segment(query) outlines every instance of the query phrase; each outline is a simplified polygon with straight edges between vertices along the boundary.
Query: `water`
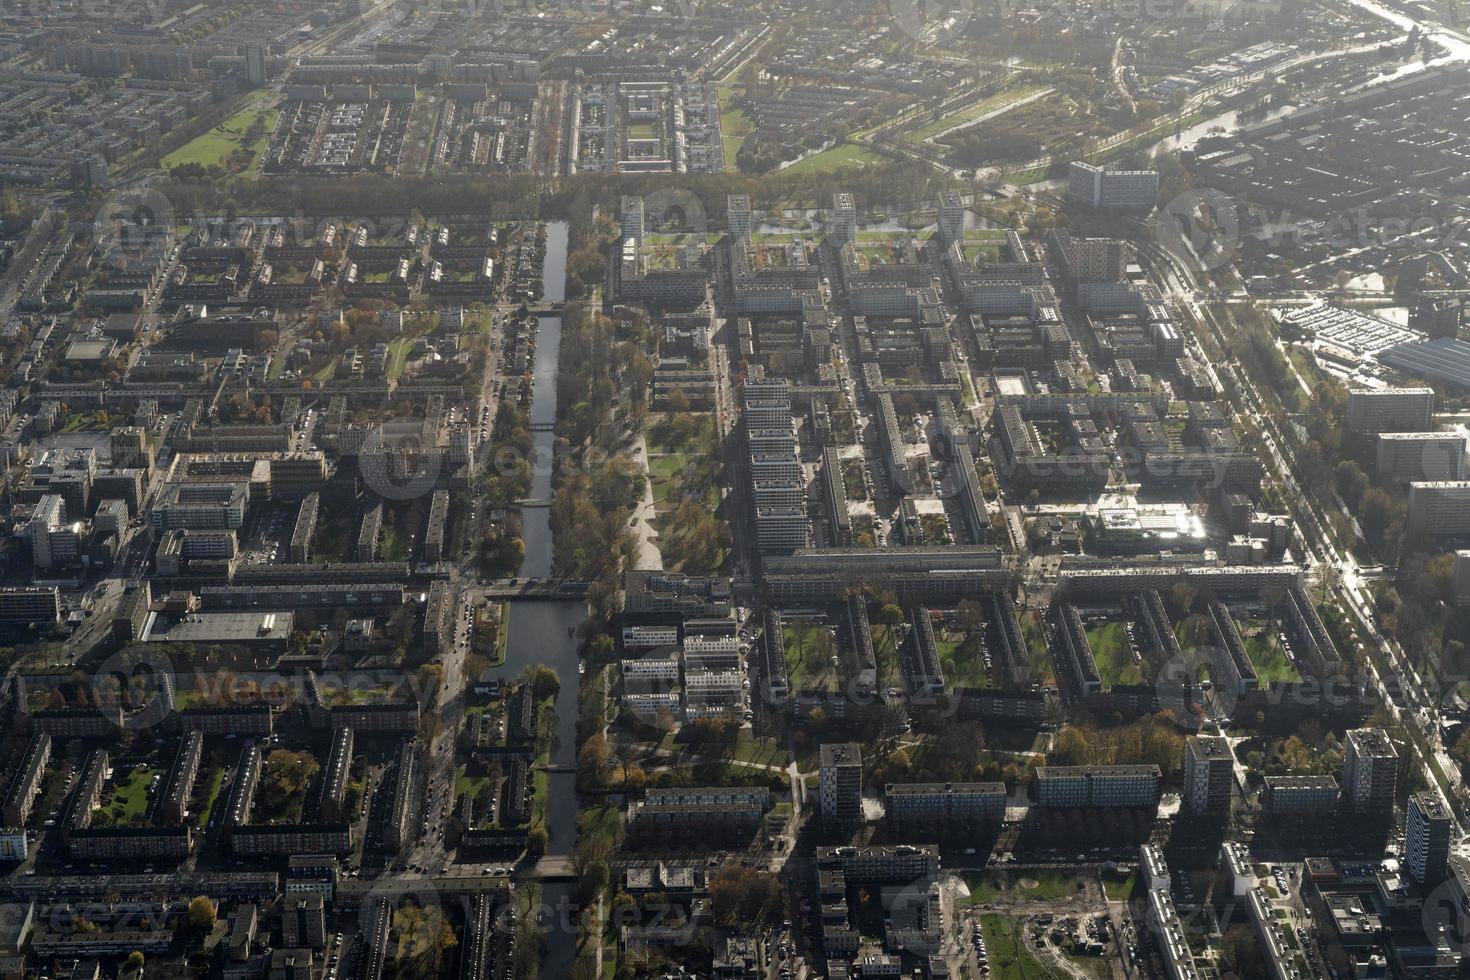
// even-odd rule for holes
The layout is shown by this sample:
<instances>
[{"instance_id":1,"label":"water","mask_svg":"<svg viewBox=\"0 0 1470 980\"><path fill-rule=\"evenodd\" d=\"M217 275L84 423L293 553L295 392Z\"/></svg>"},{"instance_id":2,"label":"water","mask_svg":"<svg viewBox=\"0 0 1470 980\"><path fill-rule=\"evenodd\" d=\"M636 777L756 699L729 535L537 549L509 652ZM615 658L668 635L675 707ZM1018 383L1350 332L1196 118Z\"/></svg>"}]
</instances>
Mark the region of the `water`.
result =
<instances>
[{"instance_id":1,"label":"water","mask_svg":"<svg viewBox=\"0 0 1470 980\"><path fill-rule=\"evenodd\" d=\"M579 645L569 631L585 618L585 605L580 602L525 601L512 603L505 669L506 676L514 676L530 665L545 664L555 671L562 682L554 707L551 765L575 768ZM547 949L541 975L550 978L569 977L575 956L576 920L564 910L571 909L572 885L545 883L542 893ZM560 316L539 317L533 372L531 423L548 425L556 419L556 383L562 324ZM548 787L548 857L569 856L575 842L578 805L574 771L550 773ZM548 507L522 507L524 557L521 576L544 577L551 573L553 550ZM543 271L543 297L546 302L564 301L568 229L563 221L548 225ZM534 432L533 475L529 498L550 500L554 455L554 432Z\"/></svg>"},{"instance_id":2,"label":"water","mask_svg":"<svg viewBox=\"0 0 1470 980\"><path fill-rule=\"evenodd\" d=\"M551 482L554 465L555 434L549 428L556 419L556 383L562 324L560 316L543 316L538 319L537 337L533 368L531 420L533 426L546 426L548 431L533 431L532 482L528 498L548 501L552 493ZM553 551L548 507L524 507L522 511L524 557L520 574L530 577L545 577L551 573ZM554 222L548 226L543 264L543 300L547 303L564 301L568 229L565 222Z\"/></svg>"},{"instance_id":3,"label":"water","mask_svg":"<svg viewBox=\"0 0 1470 980\"><path fill-rule=\"evenodd\" d=\"M1295 111L1297 107L1292 105L1274 106L1263 113L1252 114L1242 122L1240 110L1231 110L1201 121L1153 144L1147 152L1150 157L1165 153L1191 148L1206 136L1231 132L1246 125L1253 125L1277 119Z\"/></svg>"}]
</instances>

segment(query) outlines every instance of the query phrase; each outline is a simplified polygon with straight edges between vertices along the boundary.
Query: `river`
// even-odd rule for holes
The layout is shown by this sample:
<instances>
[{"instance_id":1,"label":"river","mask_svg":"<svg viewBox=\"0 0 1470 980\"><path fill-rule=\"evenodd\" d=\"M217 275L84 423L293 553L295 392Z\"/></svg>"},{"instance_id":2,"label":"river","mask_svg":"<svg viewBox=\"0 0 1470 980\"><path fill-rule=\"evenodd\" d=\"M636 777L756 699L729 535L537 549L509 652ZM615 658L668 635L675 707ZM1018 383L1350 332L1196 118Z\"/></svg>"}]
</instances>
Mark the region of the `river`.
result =
<instances>
[{"instance_id":1,"label":"river","mask_svg":"<svg viewBox=\"0 0 1470 980\"><path fill-rule=\"evenodd\" d=\"M529 666L543 663L554 669L562 682L554 707L553 765L575 768L577 749L575 733L578 684L579 641L569 632L585 619L585 605L580 602L527 601L512 602L505 674L513 677ZM551 499L555 435L548 429L556 418L556 383L562 324L560 316L539 317L533 369L531 424L545 426L548 431L534 431L533 479L528 497L537 500ZM575 956L576 918L570 914L573 885L551 882L544 885L542 896L547 947L541 975L550 978L569 977ZM550 773L548 796L548 856L569 856L576 839L578 803L574 771ZM525 553L520 575L543 578L551 574L553 549L548 506L528 506L521 509ZM564 221L548 225L543 271L543 300L547 303L564 301L569 228Z\"/></svg>"}]
</instances>

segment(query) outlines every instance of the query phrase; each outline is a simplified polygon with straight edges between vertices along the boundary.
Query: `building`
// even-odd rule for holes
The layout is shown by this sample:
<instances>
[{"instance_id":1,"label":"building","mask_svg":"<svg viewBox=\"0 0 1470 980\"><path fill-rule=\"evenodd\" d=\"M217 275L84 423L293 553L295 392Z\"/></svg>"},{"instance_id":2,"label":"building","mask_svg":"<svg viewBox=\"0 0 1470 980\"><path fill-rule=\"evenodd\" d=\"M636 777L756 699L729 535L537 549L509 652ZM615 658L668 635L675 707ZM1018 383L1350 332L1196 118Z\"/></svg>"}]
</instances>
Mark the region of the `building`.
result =
<instances>
[{"instance_id":1,"label":"building","mask_svg":"<svg viewBox=\"0 0 1470 980\"><path fill-rule=\"evenodd\" d=\"M387 823L383 837L385 845L392 850L399 850L408 843L414 823L413 818L414 787L417 779L418 762L414 745L411 740L403 743L399 750L393 780Z\"/></svg>"},{"instance_id":2,"label":"building","mask_svg":"<svg viewBox=\"0 0 1470 980\"><path fill-rule=\"evenodd\" d=\"M166 483L150 513L150 521L154 529L160 531L172 529L239 529L243 524L249 497L248 483L243 482L222 482L218 483Z\"/></svg>"},{"instance_id":3,"label":"building","mask_svg":"<svg viewBox=\"0 0 1470 980\"><path fill-rule=\"evenodd\" d=\"M624 196L621 201L619 216L621 237L625 241L632 240L638 247L642 246L645 233L645 224L644 201L642 197L630 196Z\"/></svg>"},{"instance_id":4,"label":"building","mask_svg":"<svg viewBox=\"0 0 1470 980\"><path fill-rule=\"evenodd\" d=\"M727 226L730 235L738 240L748 241L753 231L753 215L749 196L744 194L729 194L727 198Z\"/></svg>"},{"instance_id":5,"label":"building","mask_svg":"<svg viewBox=\"0 0 1470 980\"><path fill-rule=\"evenodd\" d=\"M1427 481L1462 481L1466 475L1466 438L1462 435L1434 432L1408 432L1404 433L1383 433L1378 436L1375 476L1379 483L1397 485L1410 482Z\"/></svg>"},{"instance_id":6,"label":"building","mask_svg":"<svg viewBox=\"0 0 1470 980\"><path fill-rule=\"evenodd\" d=\"M628 825L634 836L644 839L687 840L693 837L703 841L735 842L749 839L760 827L771 802L770 792L764 788L722 787L693 787L681 789L650 790L643 801L629 804Z\"/></svg>"},{"instance_id":7,"label":"building","mask_svg":"<svg viewBox=\"0 0 1470 980\"><path fill-rule=\"evenodd\" d=\"M1282 775L1265 776L1263 804L1265 812L1273 816L1322 818L1336 810L1339 798L1339 787L1336 779L1330 776Z\"/></svg>"},{"instance_id":8,"label":"building","mask_svg":"<svg viewBox=\"0 0 1470 980\"><path fill-rule=\"evenodd\" d=\"M177 827L184 823L202 756L203 734L199 730L185 731L168 775L159 811L161 820L168 825Z\"/></svg>"},{"instance_id":9,"label":"building","mask_svg":"<svg viewBox=\"0 0 1470 980\"><path fill-rule=\"evenodd\" d=\"M344 806L354 747L354 730L350 727L341 727L334 734L328 764L322 778L318 810L319 818L325 823L333 823L348 819Z\"/></svg>"},{"instance_id":10,"label":"building","mask_svg":"<svg viewBox=\"0 0 1470 980\"><path fill-rule=\"evenodd\" d=\"M819 811L824 822L835 824L850 824L862 821L862 792L863 780L861 746L856 743L823 743L820 748L819 779Z\"/></svg>"},{"instance_id":11,"label":"building","mask_svg":"<svg viewBox=\"0 0 1470 980\"><path fill-rule=\"evenodd\" d=\"M999 782L968 782L964 783L889 783L885 789L886 817L896 823L925 823L946 824L955 822L999 824L1005 817L1006 784Z\"/></svg>"},{"instance_id":12,"label":"building","mask_svg":"<svg viewBox=\"0 0 1470 980\"><path fill-rule=\"evenodd\" d=\"M938 212L938 231L945 243L953 243L962 241L965 222L966 209L958 193L950 189L940 193Z\"/></svg>"},{"instance_id":13,"label":"building","mask_svg":"<svg viewBox=\"0 0 1470 980\"><path fill-rule=\"evenodd\" d=\"M1436 793L1426 789L1410 795L1405 825L1404 866L1409 874L1421 885L1431 888L1443 880L1452 839L1455 835L1455 821L1448 808Z\"/></svg>"},{"instance_id":14,"label":"building","mask_svg":"<svg viewBox=\"0 0 1470 980\"><path fill-rule=\"evenodd\" d=\"M0 862L22 862L28 857L28 845L27 834L23 826L10 826L0 827Z\"/></svg>"},{"instance_id":15,"label":"building","mask_svg":"<svg viewBox=\"0 0 1470 980\"><path fill-rule=\"evenodd\" d=\"M908 885L920 879L931 878L939 872L939 852L934 845L900 845L890 846L836 846L818 847L815 852L815 861L819 874L824 871L836 869L841 871L847 885Z\"/></svg>"},{"instance_id":16,"label":"building","mask_svg":"<svg viewBox=\"0 0 1470 980\"><path fill-rule=\"evenodd\" d=\"M1344 799L1348 808L1360 816L1377 817L1391 816L1393 812L1399 768L1399 757L1391 741L1382 729L1354 729L1347 732L1342 767L1342 785Z\"/></svg>"},{"instance_id":17,"label":"building","mask_svg":"<svg viewBox=\"0 0 1470 980\"><path fill-rule=\"evenodd\" d=\"M56 624L60 619L61 606L59 588L54 587L0 587L0 622L21 623Z\"/></svg>"},{"instance_id":18,"label":"building","mask_svg":"<svg viewBox=\"0 0 1470 980\"><path fill-rule=\"evenodd\" d=\"M857 211L854 197L851 193L839 192L834 194L830 226L828 232L828 239L836 248L857 241Z\"/></svg>"},{"instance_id":19,"label":"building","mask_svg":"<svg viewBox=\"0 0 1470 980\"><path fill-rule=\"evenodd\" d=\"M325 947L327 935L325 924L324 903L322 894L288 894L283 901L281 924L283 944L288 947L305 947L318 950Z\"/></svg>"},{"instance_id":20,"label":"building","mask_svg":"<svg viewBox=\"0 0 1470 980\"><path fill-rule=\"evenodd\" d=\"M1150 765L1119 765L1115 766L1041 766L1036 771L1037 798L1040 805L1058 807L1144 807L1156 805L1159 797L1160 768Z\"/></svg>"},{"instance_id":21,"label":"building","mask_svg":"<svg viewBox=\"0 0 1470 980\"><path fill-rule=\"evenodd\" d=\"M1228 817L1234 778L1234 757L1228 740L1221 736L1190 736L1186 742L1183 797L1185 808L1192 816Z\"/></svg>"},{"instance_id":22,"label":"building","mask_svg":"<svg viewBox=\"0 0 1470 980\"><path fill-rule=\"evenodd\" d=\"M1460 550L1456 552L1452 582L1452 592L1456 606L1470 604L1470 550Z\"/></svg>"},{"instance_id":23,"label":"building","mask_svg":"<svg viewBox=\"0 0 1470 980\"><path fill-rule=\"evenodd\" d=\"M1346 428L1351 433L1359 435L1377 434L1385 432L1422 432L1431 429L1435 393L1430 387L1410 388L1359 389L1349 390L1346 417Z\"/></svg>"},{"instance_id":24,"label":"building","mask_svg":"<svg viewBox=\"0 0 1470 980\"><path fill-rule=\"evenodd\" d=\"M3 819L7 826L23 828L28 821L35 799L40 792L46 768L51 756L52 738L46 732L33 735L7 789L3 807Z\"/></svg>"},{"instance_id":25,"label":"building","mask_svg":"<svg viewBox=\"0 0 1470 980\"><path fill-rule=\"evenodd\" d=\"M1078 161L1069 164L1067 194L1070 199L1097 208L1151 208L1157 201L1159 190L1159 173L1155 170L1113 170Z\"/></svg>"},{"instance_id":26,"label":"building","mask_svg":"<svg viewBox=\"0 0 1470 980\"><path fill-rule=\"evenodd\" d=\"M1422 534L1434 537L1454 537L1470 535L1470 479L1410 482L1406 530L1411 534Z\"/></svg>"},{"instance_id":27,"label":"building","mask_svg":"<svg viewBox=\"0 0 1470 980\"><path fill-rule=\"evenodd\" d=\"M257 88L265 84L267 77L267 64L265 47L260 44L246 44L244 48L245 78L248 85L253 88Z\"/></svg>"}]
</instances>

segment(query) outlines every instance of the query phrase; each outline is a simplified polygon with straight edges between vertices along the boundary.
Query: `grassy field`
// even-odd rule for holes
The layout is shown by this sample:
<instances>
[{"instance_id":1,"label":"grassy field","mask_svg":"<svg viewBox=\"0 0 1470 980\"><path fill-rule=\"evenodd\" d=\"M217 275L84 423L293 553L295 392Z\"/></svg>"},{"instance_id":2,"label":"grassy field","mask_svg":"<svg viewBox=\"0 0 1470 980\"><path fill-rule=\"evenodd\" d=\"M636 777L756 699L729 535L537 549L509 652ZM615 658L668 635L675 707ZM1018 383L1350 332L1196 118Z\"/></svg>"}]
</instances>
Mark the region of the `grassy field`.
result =
<instances>
[{"instance_id":1,"label":"grassy field","mask_svg":"<svg viewBox=\"0 0 1470 980\"><path fill-rule=\"evenodd\" d=\"M396 339L388 344L388 355L386 367L386 376L390 379L397 379L402 373L406 363L408 353L412 347L415 338L411 336L405 336Z\"/></svg>"},{"instance_id":2,"label":"grassy field","mask_svg":"<svg viewBox=\"0 0 1470 980\"><path fill-rule=\"evenodd\" d=\"M147 808L149 787L155 775L161 774L161 770L146 767L131 772L119 779L115 774L114 790L106 806L100 808L110 814L114 825L123 826L141 822Z\"/></svg>"},{"instance_id":3,"label":"grassy field","mask_svg":"<svg viewBox=\"0 0 1470 980\"><path fill-rule=\"evenodd\" d=\"M1260 620L1248 620L1237 622L1244 646L1262 684L1277 682L1300 682L1303 678L1281 647L1279 640L1279 627Z\"/></svg>"},{"instance_id":4,"label":"grassy field","mask_svg":"<svg viewBox=\"0 0 1470 980\"><path fill-rule=\"evenodd\" d=\"M895 630L883 624L874 623L871 630L872 640L878 671L878 683L881 689L896 688L902 690L905 684L901 662L901 658L908 654L902 645L912 641L905 639L901 643Z\"/></svg>"},{"instance_id":5,"label":"grassy field","mask_svg":"<svg viewBox=\"0 0 1470 980\"><path fill-rule=\"evenodd\" d=\"M823 173L845 168L857 168L880 164L884 161L883 157L859 145L853 144L843 144L820 152L782 169L783 173L797 174L810 173Z\"/></svg>"},{"instance_id":6,"label":"grassy field","mask_svg":"<svg viewBox=\"0 0 1470 980\"><path fill-rule=\"evenodd\" d=\"M203 802L199 808L196 818L196 826L201 829L206 827L222 788L225 772L223 767L217 766L212 768L206 778L206 786L201 798Z\"/></svg>"},{"instance_id":7,"label":"grassy field","mask_svg":"<svg viewBox=\"0 0 1470 980\"><path fill-rule=\"evenodd\" d=\"M719 84L717 88L721 109L720 117L724 159L726 170L732 172L737 170L738 151L746 136L755 130L755 123L747 117L742 109L728 106L734 95L735 87L730 84Z\"/></svg>"},{"instance_id":8,"label":"grassy field","mask_svg":"<svg viewBox=\"0 0 1470 980\"><path fill-rule=\"evenodd\" d=\"M1132 873L1125 874L1116 874L1109 872L1105 872L1102 876L1102 884L1109 899L1115 901L1124 901L1132 895L1137 881L1136 874Z\"/></svg>"},{"instance_id":9,"label":"grassy field","mask_svg":"<svg viewBox=\"0 0 1470 980\"><path fill-rule=\"evenodd\" d=\"M1105 688L1110 688L1119 684L1142 684L1144 680L1140 665L1134 662L1123 624L1118 622L1110 622L1103 625L1089 627L1086 632L1095 657L1099 675Z\"/></svg>"},{"instance_id":10,"label":"grassy field","mask_svg":"<svg viewBox=\"0 0 1470 980\"><path fill-rule=\"evenodd\" d=\"M1063 980L1062 975L1056 970L1039 961L1026 946L1025 938L1018 923L998 914L988 914L981 917L981 927L986 943L993 980Z\"/></svg>"},{"instance_id":11,"label":"grassy field","mask_svg":"<svg viewBox=\"0 0 1470 980\"><path fill-rule=\"evenodd\" d=\"M970 122L982 116L1027 97L1044 88L1040 85L1020 85L1013 88L1008 88L957 111L935 120L920 128L904 134L903 138L910 142L921 142L948 129Z\"/></svg>"},{"instance_id":12,"label":"grassy field","mask_svg":"<svg viewBox=\"0 0 1470 980\"><path fill-rule=\"evenodd\" d=\"M255 168L267 147L280 113L278 109L251 106L241 110L223 122L163 158L160 165L165 169L188 164L198 164L202 166L225 165L231 154L241 150L248 150L252 157L249 170ZM248 129L258 116L264 124L263 135L247 143L244 139Z\"/></svg>"},{"instance_id":13,"label":"grassy field","mask_svg":"<svg viewBox=\"0 0 1470 980\"><path fill-rule=\"evenodd\" d=\"M787 655L788 677L792 689L800 691L817 691L836 690L838 682L836 671L830 661L830 655L836 652L836 643L828 643L817 635L826 629L824 625L787 619L783 627Z\"/></svg>"},{"instance_id":14,"label":"grassy field","mask_svg":"<svg viewBox=\"0 0 1470 980\"><path fill-rule=\"evenodd\" d=\"M968 640L963 633L953 633L942 629L935 632L936 645L946 681L950 687L968 687L983 688L992 686L992 678L986 668L978 635Z\"/></svg>"}]
</instances>

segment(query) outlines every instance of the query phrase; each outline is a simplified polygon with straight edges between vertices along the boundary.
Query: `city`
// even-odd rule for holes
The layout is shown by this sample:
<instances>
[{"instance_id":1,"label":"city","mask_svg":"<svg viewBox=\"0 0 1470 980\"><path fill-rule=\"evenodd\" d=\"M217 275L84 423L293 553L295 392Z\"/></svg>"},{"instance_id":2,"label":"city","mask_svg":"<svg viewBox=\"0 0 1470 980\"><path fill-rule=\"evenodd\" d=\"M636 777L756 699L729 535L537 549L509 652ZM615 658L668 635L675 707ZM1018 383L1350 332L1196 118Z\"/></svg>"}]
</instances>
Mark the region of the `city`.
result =
<instances>
[{"instance_id":1,"label":"city","mask_svg":"<svg viewBox=\"0 0 1470 980\"><path fill-rule=\"evenodd\" d=\"M1470 973L1470 121L1470 10L1456 0L1104 0L1091 4L845 0L608 4L29 0L0 11L0 741L0 976L47 978L223 977L227 980L970 978L974 980L1449 980Z\"/></svg>"}]
</instances>

